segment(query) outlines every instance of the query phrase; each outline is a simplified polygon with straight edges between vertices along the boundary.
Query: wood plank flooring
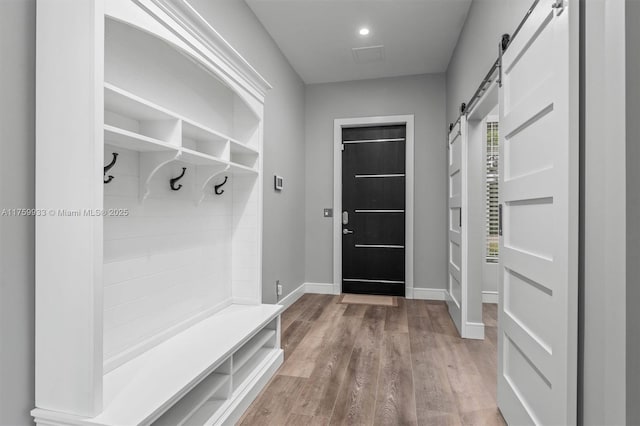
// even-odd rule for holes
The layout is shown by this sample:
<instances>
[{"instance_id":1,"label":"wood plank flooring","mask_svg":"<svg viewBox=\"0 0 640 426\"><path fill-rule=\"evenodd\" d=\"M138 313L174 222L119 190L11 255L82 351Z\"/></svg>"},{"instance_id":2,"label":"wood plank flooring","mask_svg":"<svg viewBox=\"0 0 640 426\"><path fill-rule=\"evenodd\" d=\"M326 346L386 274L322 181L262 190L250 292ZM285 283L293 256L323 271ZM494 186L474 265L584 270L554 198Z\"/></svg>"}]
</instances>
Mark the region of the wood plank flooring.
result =
<instances>
[{"instance_id":1,"label":"wood plank flooring","mask_svg":"<svg viewBox=\"0 0 640 426\"><path fill-rule=\"evenodd\" d=\"M485 341L459 339L444 302L398 299L398 306L347 305L338 303L341 296L305 294L282 314L282 343L286 361L239 421L241 425L307 426L314 425L505 425L496 405L496 384L497 318L496 305L484 305Z\"/></svg>"}]
</instances>

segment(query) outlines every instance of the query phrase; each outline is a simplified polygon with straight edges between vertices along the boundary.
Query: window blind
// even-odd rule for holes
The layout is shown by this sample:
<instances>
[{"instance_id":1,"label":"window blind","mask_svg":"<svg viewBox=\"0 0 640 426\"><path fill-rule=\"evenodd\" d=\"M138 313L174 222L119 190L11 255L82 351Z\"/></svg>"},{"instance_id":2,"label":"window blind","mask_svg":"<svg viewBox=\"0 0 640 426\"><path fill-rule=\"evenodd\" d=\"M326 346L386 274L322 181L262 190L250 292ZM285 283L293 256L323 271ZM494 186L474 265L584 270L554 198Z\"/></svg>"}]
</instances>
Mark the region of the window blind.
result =
<instances>
[{"instance_id":1,"label":"window blind","mask_svg":"<svg viewBox=\"0 0 640 426\"><path fill-rule=\"evenodd\" d=\"M486 141L487 145L486 156L486 195L486 262L493 263L498 263L499 237L498 192L498 187L499 177L498 173L499 155L499 146L498 125L498 121L486 121Z\"/></svg>"}]
</instances>

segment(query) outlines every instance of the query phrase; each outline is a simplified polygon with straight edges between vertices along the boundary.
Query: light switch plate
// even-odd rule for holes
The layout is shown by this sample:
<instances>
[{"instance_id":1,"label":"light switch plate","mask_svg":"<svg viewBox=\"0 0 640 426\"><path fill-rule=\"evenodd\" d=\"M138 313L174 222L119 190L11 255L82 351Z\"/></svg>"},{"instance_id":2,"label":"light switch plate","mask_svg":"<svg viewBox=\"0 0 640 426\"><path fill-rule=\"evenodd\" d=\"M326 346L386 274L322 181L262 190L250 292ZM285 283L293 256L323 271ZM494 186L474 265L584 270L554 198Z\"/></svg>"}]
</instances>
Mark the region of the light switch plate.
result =
<instances>
[{"instance_id":1,"label":"light switch plate","mask_svg":"<svg viewBox=\"0 0 640 426\"><path fill-rule=\"evenodd\" d=\"M331 208L326 208L325 207L323 216L326 217L333 217L333 209Z\"/></svg>"},{"instance_id":2,"label":"light switch plate","mask_svg":"<svg viewBox=\"0 0 640 426\"><path fill-rule=\"evenodd\" d=\"M283 189L283 185L284 179L282 176L274 175L274 189L277 191L282 191Z\"/></svg>"}]
</instances>

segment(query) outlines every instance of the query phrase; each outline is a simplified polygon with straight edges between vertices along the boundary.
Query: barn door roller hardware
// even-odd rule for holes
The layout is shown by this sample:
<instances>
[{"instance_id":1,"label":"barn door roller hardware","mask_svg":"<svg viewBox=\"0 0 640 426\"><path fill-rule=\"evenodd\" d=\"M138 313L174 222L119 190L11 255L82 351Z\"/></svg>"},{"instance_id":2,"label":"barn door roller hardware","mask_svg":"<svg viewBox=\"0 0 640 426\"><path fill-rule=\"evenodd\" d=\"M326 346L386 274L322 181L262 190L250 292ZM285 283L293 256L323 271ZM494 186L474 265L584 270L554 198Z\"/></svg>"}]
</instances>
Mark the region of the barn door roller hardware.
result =
<instances>
[{"instance_id":1,"label":"barn door roller hardware","mask_svg":"<svg viewBox=\"0 0 640 426\"><path fill-rule=\"evenodd\" d=\"M501 36L501 48L503 52L506 51L510 43L511 39L510 35L506 33Z\"/></svg>"},{"instance_id":2,"label":"barn door roller hardware","mask_svg":"<svg viewBox=\"0 0 640 426\"><path fill-rule=\"evenodd\" d=\"M564 11L565 5L564 0L557 0L553 3L552 8L556 9L556 16L558 16Z\"/></svg>"},{"instance_id":3,"label":"barn door roller hardware","mask_svg":"<svg viewBox=\"0 0 640 426\"><path fill-rule=\"evenodd\" d=\"M178 184L176 187L177 182L184 177L186 171L186 167L182 167L182 173L178 176L174 178L170 179L170 188L175 191L176 191L182 188L182 184Z\"/></svg>"},{"instance_id":4,"label":"barn door roller hardware","mask_svg":"<svg viewBox=\"0 0 640 426\"><path fill-rule=\"evenodd\" d=\"M503 69L502 64L502 58L504 53L508 47L511 39L509 34L503 34L499 46L499 52L497 64L498 72L498 83L499 87L502 87L502 73Z\"/></svg>"},{"instance_id":5,"label":"barn door roller hardware","mask_svg":"<svg viewBox=\"0 0 640 426\"><path fill-rule=\"evenodd\" d=\"M112 153L112 159L110 163L106 166L104 166L103 177L103 183L106 184L110 183L114 178L115 177L111 175L107 176L106 173L112 168L113 168L116 163L118 155L118 153Z\"/></svg>"},{"instance_id":6,"label":"barn door roller hardware","mask_svg":"<svg viewBox=\"0 0 640 426\"><path fill-rule=\"evenodd\" d=\"M221 184L215 185L214 186L214 191L216 195L220 195L224 193L224 190L219 189L226 184L228 179L228 176L225 176L224 180Z\"/></svg>"}]
</instances>

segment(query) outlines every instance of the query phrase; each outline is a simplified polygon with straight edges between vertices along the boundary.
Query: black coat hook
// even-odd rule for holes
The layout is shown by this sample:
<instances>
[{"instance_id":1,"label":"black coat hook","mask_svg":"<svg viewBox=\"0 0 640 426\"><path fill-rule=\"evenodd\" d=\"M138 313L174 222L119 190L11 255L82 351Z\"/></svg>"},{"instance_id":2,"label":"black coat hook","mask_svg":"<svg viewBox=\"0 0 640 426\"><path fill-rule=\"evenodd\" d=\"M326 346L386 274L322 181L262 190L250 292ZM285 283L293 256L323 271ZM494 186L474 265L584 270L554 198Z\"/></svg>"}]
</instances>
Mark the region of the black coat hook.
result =
<instances>
[{"instance_id":1,"label":"black coat hook","mask_svg":"<svg viewBox=\"0 0 640 426\"><path fill-rule=\"evenodd\" d=\"M225 176L224 180L221 184L217 185L214 186L214 191L216 195L220 195L224 193L224 190L220 190L221 187L226 184L228 177L229 176Z\"/></svg>"},{"instance_id":2,"label":"black coat hook","mask_svg":"<svg viewBox=\"0 0 640 426\"><path fill-rule=\"evenodd\" d=\"M103 176L103 183L106 184L110 183L114 178L112 175L106 176L106 174L116 163L118 155L118 153L112 153L113 157L111 161L108 165L104 167Z\"/></svg>"},{"instance_id":3,"label":"black coat hook","mask_svg":"<svg viewBox=\"0 0 640 426\"><path fill-rule=\"evenodd\" d=\"M177 177L170 179L170 186L172 190L176 191L182 188L182 184L175 185L177 181L178 181L183 177L184 177L186 171L186 167L182 167L182 173Z\"/></svg>"}]
</instances>

